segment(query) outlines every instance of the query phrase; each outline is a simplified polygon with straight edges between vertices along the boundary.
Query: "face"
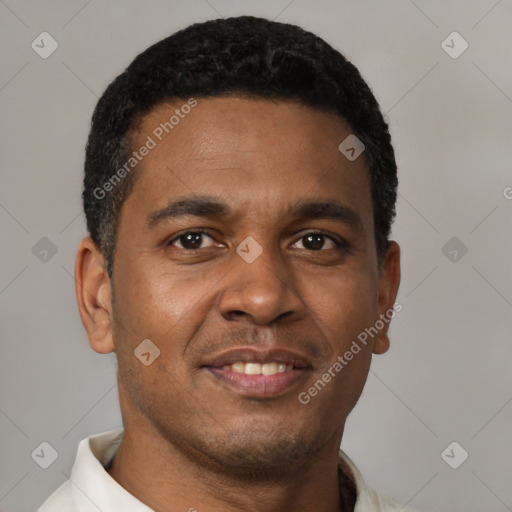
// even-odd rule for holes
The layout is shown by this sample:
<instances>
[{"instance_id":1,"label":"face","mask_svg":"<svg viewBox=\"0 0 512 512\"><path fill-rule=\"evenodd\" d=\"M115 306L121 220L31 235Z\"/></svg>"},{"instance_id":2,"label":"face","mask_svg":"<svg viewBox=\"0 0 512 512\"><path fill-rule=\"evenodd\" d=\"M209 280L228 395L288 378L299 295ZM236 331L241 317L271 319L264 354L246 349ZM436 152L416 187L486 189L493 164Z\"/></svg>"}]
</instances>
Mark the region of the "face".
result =
<instances>
[{"instance_id":1,"label":"face","mask_svg":"<svg viewBox=\"0 0 512 512\"><path fill-rule=\"evenodd\" d=\"M133 142L134 149L147 143L149 135L156 144L137 167L137 180L121 211L112 280L111 340L118 359L119 383L125 424L141 425L149 420L167 440L187 454L225 467L255 469L284 467L301 458L318 452L328 443L339 443L346 418L358 399L366 379L372 354L387 349L383 328L381 349L371 340L339 371L333 371L333 364L350 349L355 339L393 305L398 285L398 251L393 243L380 271L377 265L369 178L363 156L350 162L337 147L351 132L340 117L294 103L232 98L200 99L168 134L157 130L184 102L158 106L144 118ZM161 354L147 367L133 353L148 338ZM323 375L325 385L316 387L318 393L307 393ZM100 351L108 351L104 340Z\"/></svg>"}]
</instances>

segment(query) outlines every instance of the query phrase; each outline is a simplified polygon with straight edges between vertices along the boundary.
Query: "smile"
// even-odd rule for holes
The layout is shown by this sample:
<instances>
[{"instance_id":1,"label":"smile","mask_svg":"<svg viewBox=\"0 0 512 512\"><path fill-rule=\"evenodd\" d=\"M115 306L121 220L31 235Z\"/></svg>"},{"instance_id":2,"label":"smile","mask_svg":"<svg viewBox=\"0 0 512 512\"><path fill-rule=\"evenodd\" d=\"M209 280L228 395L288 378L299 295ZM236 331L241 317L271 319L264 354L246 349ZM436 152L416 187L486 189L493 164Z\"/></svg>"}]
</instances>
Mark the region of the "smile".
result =
<instances>
[{"instance_id":1,"label":"smile","mask_svg":"<svg viewBox=\"0 0 512 512\"><path fill-rule=\"evenodd\" d=\"M311 361L299 354L286 350L273 349L269 350L258 350L252 347L233 349L215 356L200 367L206 370L214 379L238 394L255 398L267 398L280 396L289 392L301 382L305 380L312 369Z\"/></svg>"},{"instance_id":2,"label":"smile","mask_svg":"<svg viewBox=\"0 0 512 512\"><path fill-rule=\"evenodd\" d=\"M229 366L224 366L223 369L232 371L236 373L243 373L247 375L274 375L278 373L282 373L293 369L293 364L290 364L274 362L263 363L238 361Z\"/></svg>"}]
</instances>

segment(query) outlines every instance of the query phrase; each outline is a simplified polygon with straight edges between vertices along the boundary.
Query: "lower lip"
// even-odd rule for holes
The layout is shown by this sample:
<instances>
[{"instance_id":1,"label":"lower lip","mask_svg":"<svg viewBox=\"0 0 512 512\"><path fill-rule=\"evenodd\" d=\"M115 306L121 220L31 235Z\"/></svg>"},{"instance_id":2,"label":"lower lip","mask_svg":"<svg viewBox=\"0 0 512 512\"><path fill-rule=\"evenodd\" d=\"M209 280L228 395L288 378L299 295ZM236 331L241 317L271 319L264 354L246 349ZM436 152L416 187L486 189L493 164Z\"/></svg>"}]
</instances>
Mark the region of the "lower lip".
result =
<instances>
[{"instance_id":1,"label":"lower lip","mask_svg":"<svg viewBox=\"0 0 512 512\"><path fill-rule=\"evenodd\" d=\"M272 397L282 395L303 380L308 372L306 368L294 368L293 370L277 373L273 375L249 375L218 367L205 367L214 377L220 380L234 389L240 394L252 397Z\"/></svg>"}]
</instances>

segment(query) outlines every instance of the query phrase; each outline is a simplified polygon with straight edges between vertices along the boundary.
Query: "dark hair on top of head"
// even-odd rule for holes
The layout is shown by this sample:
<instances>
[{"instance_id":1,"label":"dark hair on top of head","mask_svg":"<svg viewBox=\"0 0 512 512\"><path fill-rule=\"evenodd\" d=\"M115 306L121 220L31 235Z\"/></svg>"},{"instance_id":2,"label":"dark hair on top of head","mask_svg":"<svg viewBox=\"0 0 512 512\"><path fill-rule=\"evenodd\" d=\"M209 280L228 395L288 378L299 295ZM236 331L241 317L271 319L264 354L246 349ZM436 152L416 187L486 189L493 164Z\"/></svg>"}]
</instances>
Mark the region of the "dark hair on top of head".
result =
<instances>
[{"instance_id":1,"label":"dark hair on top of head","mask_svg":"<svg viewBox=\"0 0 512 512\"><path fill-rule=\"evenodd\" d=\"M102 188L126 162L132 152L131 139L143 116L159 104L173 100L230 95L244 96L275 100L292 101L338 114L347 122L351 130L365 145L364 156L370 176L377 255L380 264L387 248L390 231L395 214L396 191L398 183L395 157L388 128L373 94L354 65L319 37L297 26L249 16L218 19L192 25L156 43L137 56L129 66L107 88L96 106L86 150L83 201L89 234L105 256L108 275L112 278L117 229L121 207L131 191L137 174L135 170L116 182L114 187Z\"/></svg>"}]
</instances>

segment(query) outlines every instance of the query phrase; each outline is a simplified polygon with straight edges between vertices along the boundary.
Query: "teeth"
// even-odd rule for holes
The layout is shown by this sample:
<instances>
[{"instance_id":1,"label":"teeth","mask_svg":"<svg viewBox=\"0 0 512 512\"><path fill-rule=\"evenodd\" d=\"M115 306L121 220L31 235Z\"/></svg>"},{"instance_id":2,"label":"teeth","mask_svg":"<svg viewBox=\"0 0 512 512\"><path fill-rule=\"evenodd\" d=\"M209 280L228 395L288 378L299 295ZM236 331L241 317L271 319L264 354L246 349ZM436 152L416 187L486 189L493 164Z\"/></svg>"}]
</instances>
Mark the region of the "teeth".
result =
<instances>
[{"instance_id":1,"label":"teeth","mask_svg":"<svg viewBox=\"0 0 512 512\"><path fill-rule=\"evenodd\" d=\"M245 374L250 375L257 375L261 374L261 364L257 363L246 363L245 368Z\"/></svg>"},{"instance_id":2,"label":"teeth","mask_svg":"<svg viewBox=\"0 0 512 512\"><path fill-rule=\"evenodd\" d=\"M232 365L231 366L232 371L239 373L244 373L245 371L245 363L241 362L237 362Z\"/></svg>"},{"instance_id":3,"label":"teeth","mask_svg":"<svg viewBox=\"0 0 512 512\"><path fill-rule=\"evenodd\" d=\"M261 369L261 373L264 375L272 375L276 374L278 369L277 364L278 363L273 362L271 363L266 363L262 365Z\"/></svg>"},{"instance_id":4,"label":"teeth","mask_svg":"<svg viewBox=\"0 0 512 512\"><path fill-rule=\"evenodd\" d=\"M293 369L293 365L289 364L289 365L283 363L271 362L262 364L258 363L247 363L240 361L226 367L237 373L244 373L247 375L273 375L287 371L291 371Z\"/></svg>"}]
</instances>

